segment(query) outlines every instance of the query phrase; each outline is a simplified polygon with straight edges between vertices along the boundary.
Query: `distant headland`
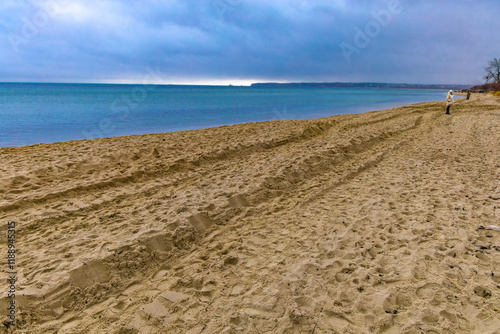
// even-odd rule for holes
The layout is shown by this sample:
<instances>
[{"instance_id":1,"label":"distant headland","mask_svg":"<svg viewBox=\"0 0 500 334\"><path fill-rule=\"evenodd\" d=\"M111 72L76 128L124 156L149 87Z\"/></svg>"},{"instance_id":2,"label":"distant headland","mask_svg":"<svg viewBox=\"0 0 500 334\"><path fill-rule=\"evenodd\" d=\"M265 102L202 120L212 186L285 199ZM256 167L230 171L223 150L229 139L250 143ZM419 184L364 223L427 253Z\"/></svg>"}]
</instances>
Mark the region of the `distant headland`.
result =
<instances>
[{"instance_id":1,"label":"distant headland","mask_svg":"<svg viewBox=\"0 0 500 334\"><path fill-rule=\"evenodd\" d=\"M453 84L455 85L437 84L427 84L383 83L373 83L369 82L363 83L336 82L328 83L316 83L312 82L294 83L277 83L270 82L266 83L254 83L250 85L253 87L301 87L322 88L320 87L329 88L375 88L410 89L433 89L446 90L450 89L457 90L467 89L471 87L471 85L461 85Z\"/></svg>"}]
</instances>

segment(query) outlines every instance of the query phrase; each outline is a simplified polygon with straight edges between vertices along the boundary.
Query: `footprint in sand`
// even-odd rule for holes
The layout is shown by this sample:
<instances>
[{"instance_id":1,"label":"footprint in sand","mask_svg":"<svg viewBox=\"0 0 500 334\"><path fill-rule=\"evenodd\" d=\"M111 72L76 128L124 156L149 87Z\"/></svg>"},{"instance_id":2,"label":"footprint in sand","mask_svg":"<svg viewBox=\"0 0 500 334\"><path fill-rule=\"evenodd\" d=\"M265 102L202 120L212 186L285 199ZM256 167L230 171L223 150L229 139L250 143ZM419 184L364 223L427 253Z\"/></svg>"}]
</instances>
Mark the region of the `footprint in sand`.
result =
<instances>
[{"instance_id":1,"label":"footprint in sand","mask_svg":"<svg viewBox=\"0 0 500 334\"><path fill-rule=\"evenodd\" d=\"M441 285L436 283L427 283L421 287L416 290L416 295L421 299L429 301L431 305L437 306L446 301L446 296Z\"/></svg>"}]
</instances>

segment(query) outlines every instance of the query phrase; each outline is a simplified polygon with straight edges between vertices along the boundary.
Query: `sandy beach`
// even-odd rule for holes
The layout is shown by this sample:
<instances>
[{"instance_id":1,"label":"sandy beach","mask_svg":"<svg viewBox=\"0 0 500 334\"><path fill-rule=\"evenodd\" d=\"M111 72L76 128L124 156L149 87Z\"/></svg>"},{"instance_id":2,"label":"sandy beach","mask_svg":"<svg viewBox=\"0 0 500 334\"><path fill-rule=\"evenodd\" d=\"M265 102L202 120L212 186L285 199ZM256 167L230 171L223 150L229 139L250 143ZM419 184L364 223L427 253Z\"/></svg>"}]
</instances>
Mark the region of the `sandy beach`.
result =
<instances>
[{"instance_id":1,"label":"sandy beach","mask_svg":"<svg viewBox=\"0 0 500 334\"><path fill-rule=\"evenodd\" d=\"M2 290L0 301L4 325L10 300L7 296L7 222L16 221L16 328L2 326L2 332L29 333L417 333L500 333L500 98L475 93L470 100L457 100L450 115L445 115L445 102L432 102L380 111L311 120L254 123L183 132L78 141L0 149L0 198Z\"/></svg>"}]
</instances>

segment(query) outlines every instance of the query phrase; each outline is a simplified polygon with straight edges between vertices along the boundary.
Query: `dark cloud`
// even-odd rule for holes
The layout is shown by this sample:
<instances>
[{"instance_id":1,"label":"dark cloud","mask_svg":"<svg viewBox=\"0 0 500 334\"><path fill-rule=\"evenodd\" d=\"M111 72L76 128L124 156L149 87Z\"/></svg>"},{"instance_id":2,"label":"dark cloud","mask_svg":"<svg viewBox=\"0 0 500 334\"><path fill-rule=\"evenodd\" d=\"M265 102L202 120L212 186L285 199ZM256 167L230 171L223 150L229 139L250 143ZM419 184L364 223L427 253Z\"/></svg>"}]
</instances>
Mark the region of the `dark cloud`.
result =
<instances>
[{"instance_id":1,"label":"dark cloud","mask_svg":"<svg viewBox=\"0 0 500 334\"><path fill-rule=\"evenodd\" d=\"M375 1L233 0L159 0L135 1L104 0L98 1L40 0L24 1L4 0L0 5L0 63L0 81L123 82L139 82L151 68L159 69L164 83L231 81L373 81L423 83L476 83L481 79L483 67L490 58L499 56L497 44L500 36L500 23L496 16L500 9L498 1L437 1L379 0Z\"/></svg>"}]
</instances>

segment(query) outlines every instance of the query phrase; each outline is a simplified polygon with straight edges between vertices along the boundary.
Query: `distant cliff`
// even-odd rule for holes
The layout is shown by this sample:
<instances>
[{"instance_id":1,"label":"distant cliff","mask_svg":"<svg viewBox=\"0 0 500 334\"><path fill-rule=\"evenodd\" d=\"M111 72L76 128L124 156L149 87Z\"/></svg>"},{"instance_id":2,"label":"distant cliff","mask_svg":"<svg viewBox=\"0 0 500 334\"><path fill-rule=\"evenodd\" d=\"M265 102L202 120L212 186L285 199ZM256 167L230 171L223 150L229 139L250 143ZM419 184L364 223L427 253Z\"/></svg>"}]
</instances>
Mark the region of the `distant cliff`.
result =
<instances>
[{"instance_id":1,"label":"distant cliff","mask_svg":"<svg viewBox=\"0 0 500 334\"><path fill-rule=\"evenodd\" d=\"M451 89L455 90L468 89L471 85L451 85L419 84L405 84L383 83L346 83L342 82L324 83L274 83L271 82L267 83L254 83L250 86L255 87L307 87L318 88L322 87L327 88L381 88L404 89L434 89L447 90Z\"/></svg>"}]
</instances>

